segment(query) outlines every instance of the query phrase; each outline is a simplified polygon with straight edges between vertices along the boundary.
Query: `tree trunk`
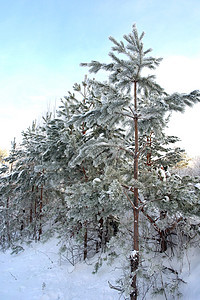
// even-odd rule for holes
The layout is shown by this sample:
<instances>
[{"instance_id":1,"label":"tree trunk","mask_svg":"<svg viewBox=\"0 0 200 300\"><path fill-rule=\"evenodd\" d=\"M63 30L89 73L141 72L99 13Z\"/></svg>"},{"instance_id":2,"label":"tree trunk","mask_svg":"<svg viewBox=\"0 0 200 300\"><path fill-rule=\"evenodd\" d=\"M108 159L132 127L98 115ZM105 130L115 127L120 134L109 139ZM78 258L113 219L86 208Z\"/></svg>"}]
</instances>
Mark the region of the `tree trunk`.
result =
<instances>
[{"instance_id":1,"label":"tree trunk","mask_svg":"<svg viewBox=\"0 0 200 300\"><path fill-rule=\"evenodd\" d=\"M136 300L137 298L138 293L137 288L137 274L132 274L137 271L139 263L139 211L138 207L139 205L138 188L134 186L134 207L133 211L134 217L134 228L133 245L134 255L131 255L130 260L131 265L132 283L131 285L133 289L133 291L130 295L130 299L132 300ZM134 104L135 114L134 118L135 138L135 143L134 164L134 179L137 180L138 178L138 162L139 146L138 129L138 125L137 104L137 83L138 82L134 81Z\"/></svg>"},{"instance_id":2,"label":"tree trunk","mask_svg":"<svg viewBox=\"0 0 200 300\"><path fill-rule=\"evenodd\" d=\"M40 195L40 201L39 216L39 234L38 239L39 241L42 233L42 216L43 200L43 185L41 186Z\"/></svg>"},{"instance_id":3,"label":"tree trunk","mask_svg":"<svg viewBox=\"0 0 200 300\"><path fill-rule=\"evenodd\" d=\"M151 152L152 138L151 139L152 131L148 137L147 135L147 145L148 149L147 156L147 166L151 166L152 165L151 158Z\"/></svg>"},{"instance_id":4,"label":"tree trunk","mask_svg":"<svg viewBox=\"0 0 200 300\"><path fill-rule=\"evenodd\" d=\"M33 221L33 205L31 201L30 206L30 214L29 219L30 225ZM32 187L32 195L34 191L34 184Z\"/></svg>"},{"instance_id":5,"label":"tree trunk","mask_svg":"<svg viewBox=\"0 0 200 300\"><path fill-rule=\"evenodd\" d=\"M33 214L32 205L31 203L30 212L29 220L30 224L31 224L33 220Z\"/></svg>"},{"instance_id":6,"label":"tree trunk","mask_svg":"<svg viewBox=\"0 0 200 300\"><path fill-rule=\"evenodd\" d=\"M87 224L87 220L84 225L85 225L84 241L84 260L86 260L87 256L87 252L88 248L87 250L88 244L87 245L88 239L88 235Z\"/></svg>"},{"instance_id":7,"label":"tree trunk","mask_svg":"<svg viewBox=\"0 0 200 300\"><path fill-rule=\"evenodd\" d=\"M8 196L6 204L6 222L5 222L7 233L7 238L10 246L11 239L10 232L9 215L9 210L8 212L10 205L10 200Z\"/></svg>"},{"instance_id":8,"label":"tree trunk","mask_svg":"<svg viewBox=\"0 0 200 300\"><path fill-rule=\"evenodd\" d=\"M33 236L34 234L35 241L37 241L37 198L35 195L34 204L34 231Z\"/></svg>"}]
</instances>

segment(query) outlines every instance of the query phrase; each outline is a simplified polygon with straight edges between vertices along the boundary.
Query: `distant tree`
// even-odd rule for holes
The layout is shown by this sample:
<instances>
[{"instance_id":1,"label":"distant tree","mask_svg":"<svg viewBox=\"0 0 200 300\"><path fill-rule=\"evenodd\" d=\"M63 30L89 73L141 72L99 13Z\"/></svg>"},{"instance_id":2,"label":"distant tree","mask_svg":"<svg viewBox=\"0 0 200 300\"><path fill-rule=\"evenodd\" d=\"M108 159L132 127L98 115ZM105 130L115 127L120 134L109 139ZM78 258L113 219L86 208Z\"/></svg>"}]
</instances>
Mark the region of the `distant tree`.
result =
<instances>
[{"instance_id":1,"label":"distant tree","mask_svg":"<svg viewBox=\"0 0 200 300\"><path fill-rule=\"evenodd\" d=\"M191 159L186 158L186 161L185 158L179 163L175 166L175 170L179 175L184 176L188 175L191 176L200 176L200 157L198 156ZM188 163L189 161L189 165Z\"/></svg>"},{"instance_id":2,"label":"distant tree","mask_svg":"<svg viewBox=\"0 0 200 300\"><path fill-rule=\"evenodd\" d=\"M175 167L179 169L183 169L188 167L189 163L191 162L191 158L189 158L186 152L182 154L182 159L177 163Z\"/></svg>"},{"instance_id":3,"label":"distant tree","mask_svg":"<svg viewBox=\"0 0 200 300\"><path fill-rule=\"evenodd\" d=\"M7 155L7 150L1 149L0 150L0 163L3 163L5 158Z\"/></svg>"},{"instance_id":4,"label":"distant tree","mask_svg":"<svg viewBox=\"0 0 200 300\"><path fill-rule=\"evenodd\" d=\"M193 175L198 176L200 176L200 156L195 157L192 161L191 166L191 167L193 171L192 175L195 176Z\"/></svg>"}]
</instances>

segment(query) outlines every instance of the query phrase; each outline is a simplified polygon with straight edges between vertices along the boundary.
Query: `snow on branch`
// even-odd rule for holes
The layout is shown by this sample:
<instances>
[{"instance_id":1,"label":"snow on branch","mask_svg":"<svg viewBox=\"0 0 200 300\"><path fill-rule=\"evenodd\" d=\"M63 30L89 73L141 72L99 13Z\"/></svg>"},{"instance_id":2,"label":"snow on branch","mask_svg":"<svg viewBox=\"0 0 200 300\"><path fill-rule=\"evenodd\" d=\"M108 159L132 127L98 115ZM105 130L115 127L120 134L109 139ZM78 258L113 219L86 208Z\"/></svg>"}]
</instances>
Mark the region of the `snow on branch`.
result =
<instances>
[{"instance_id":1,"label":"snow on branch","mask_svg":"<svg viewBox=\"0 0 200 300\"><path fill-rule=\"evenodd\" d=\"M163 99L168 104L169 110L184 112L185 106L189 106L190 108L194 104L198 102L200 102L200 92L199 90L195 90L189 94L184 94L174 93L171 95L169 95Z\"/></svg>"}]
</instances>

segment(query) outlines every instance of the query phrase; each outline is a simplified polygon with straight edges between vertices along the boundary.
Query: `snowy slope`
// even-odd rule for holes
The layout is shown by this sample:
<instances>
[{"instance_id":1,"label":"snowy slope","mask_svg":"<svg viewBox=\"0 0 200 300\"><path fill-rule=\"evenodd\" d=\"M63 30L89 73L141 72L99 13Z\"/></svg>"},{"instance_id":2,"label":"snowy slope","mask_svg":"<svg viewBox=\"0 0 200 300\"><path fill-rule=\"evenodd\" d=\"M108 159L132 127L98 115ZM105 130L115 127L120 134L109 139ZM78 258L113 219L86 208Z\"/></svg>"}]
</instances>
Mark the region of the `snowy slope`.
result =
<instances>
[{"instance_id":1,"label":"snowy slope","mask_svg":"<svg viewBox=\"0 0 200 300\"><path fill-rule=\"evenodd\" d=\"M26 247L25 251L18 254L10 255L11 250L4 253L0 253L0 299L3 300L88 300L119 300L120 296L117 291L109 288L108 281L115 283L115 279L119 276L119 271L113 266L103 266L96 275L91 273L94 269L94 264L79 263L74 267L67 261L61 261L58 252L57 240L53 239L45 244L38 243L34 243ZM183 300L196 300L200 299L200 286L199 282L200 274L200 257L195 250L194 253L190 253L191 260L190 264L186 258L183 266L184 278L188 283L183 285Z\"/></svg>"},{"instance_id":2,"label":"snowy slope","mask_svg":"<svg viewBox=\"0 0 200 300\"><path fill-rule=\"evenodd\" d=\"M98 274L91 274L95 267L82 262L74 267L68 262L64 262L60 263L60 257L58 254L57 240L52 240L44 244L33 244L23 252L18 254L10 255L10 251L0 254L0 300L78 300L83 299L92 300L96 299L101 300L110 300L119 299L117 291L110 289L108 285L108 280L116 277L116 272L112 271L113 268L105 267L98 272Z\"/></svg>"}]
</instances>

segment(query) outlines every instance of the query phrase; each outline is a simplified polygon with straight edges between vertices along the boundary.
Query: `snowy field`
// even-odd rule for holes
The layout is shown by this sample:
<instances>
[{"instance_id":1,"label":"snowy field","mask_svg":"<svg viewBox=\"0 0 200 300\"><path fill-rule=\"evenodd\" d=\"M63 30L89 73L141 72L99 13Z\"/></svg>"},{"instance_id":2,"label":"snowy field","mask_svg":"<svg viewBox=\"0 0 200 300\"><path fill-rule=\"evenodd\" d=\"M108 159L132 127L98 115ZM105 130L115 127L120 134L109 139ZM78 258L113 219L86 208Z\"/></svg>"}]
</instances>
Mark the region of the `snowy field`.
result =
<instances>
[{"instance_id":1,"label":"snowy field","mask_svg":"<svg viewBox=\"0 0 200 300\"><path fill-rule=\"evenodd\" d=\"M61 260L58 251L57 240L53 239L45 244L39 243L35 243L25 247L25 251L17 254L11 254L10 250L5 253L0 253L0 300L97 300L112 300L125 299L120 296L117 291L109 288L108 281L115 285L115 280L119 275L119 270L112 266L102 266L97 274L92 274L95 265L91 262L85 263L80 263L73 267L69 262ZM184 272L184 279L189 284L184 284L182 289L183 295L182 300L200 300L200 255L190 253L191 260L190 263L185 259L183 268ZM162 300L167 298L158 298Z\"/></svg>"}]
</instances>

